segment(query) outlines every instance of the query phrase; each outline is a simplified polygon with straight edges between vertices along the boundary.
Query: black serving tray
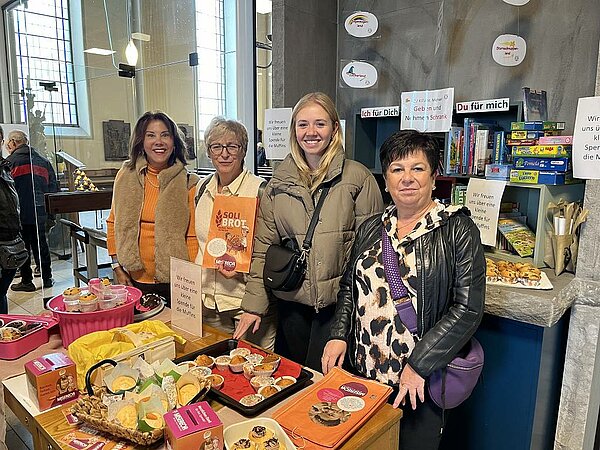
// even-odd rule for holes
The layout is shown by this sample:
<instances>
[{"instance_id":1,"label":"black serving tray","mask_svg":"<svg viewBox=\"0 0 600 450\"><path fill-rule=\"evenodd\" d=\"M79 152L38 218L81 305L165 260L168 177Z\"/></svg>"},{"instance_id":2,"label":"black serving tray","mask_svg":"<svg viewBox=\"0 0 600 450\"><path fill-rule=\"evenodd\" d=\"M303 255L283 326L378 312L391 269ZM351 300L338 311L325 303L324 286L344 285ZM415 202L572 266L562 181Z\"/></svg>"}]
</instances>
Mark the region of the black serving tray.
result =
<instances>
[{"instance_id":1,"label":"black serving tray","mask_svg":"<svg viewBox=\"0 0 600 450\"><path fill-rule=\"evenodd\" d=\"M246 417L253 417L272 407L283 400L287 399L294 393L302 389L311 381L313 374L304 368L302 368L296 383L285 388L255 405L249 407L243 405L233 398L214 388L210 389L208 396L233 409ZM177 364L186 361L195 360L199 355L204 354L214 357L228 354L232 350L238 347L238 341L234 339L227 339L181 357L173 361ZM266 351L258 347L248 344L258 350Z\"/></svg>"}]
</instances>

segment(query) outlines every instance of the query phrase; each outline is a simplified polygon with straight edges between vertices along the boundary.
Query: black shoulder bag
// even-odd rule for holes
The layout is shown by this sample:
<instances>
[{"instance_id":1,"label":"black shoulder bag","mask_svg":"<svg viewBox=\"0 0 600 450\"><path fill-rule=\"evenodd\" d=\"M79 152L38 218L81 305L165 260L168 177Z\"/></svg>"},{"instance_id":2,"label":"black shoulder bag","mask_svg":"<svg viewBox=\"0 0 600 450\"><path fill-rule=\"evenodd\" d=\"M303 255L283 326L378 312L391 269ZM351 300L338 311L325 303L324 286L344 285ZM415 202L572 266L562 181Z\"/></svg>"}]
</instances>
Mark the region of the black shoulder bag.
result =
<instances>
[{"instance_id":1,"label":"black shoulder bag","mask_svg":"<svg viewBox=\"0 0 600 450\"><path fill-rule=\"evenodd\" d=\"M281 244L274 244L270 245L266 252L263 276L264 285L272 290L289 292L298 289L304 280L306 272L308 255L312 244L312 240L322 206L330 187L328 186L323 189L314 211L301 249L298 249L296 241L292 239L287 240L288 246L285 241Z\"/></svg>"},{"instance_id":2,"label":"black shoulder bag","mask_svg":"<svg viewBox=\"0 0 600 450\"><path fill-rule=\"evenodd\" d=\"M0 267L6 270L12 270L20 268L27 259L28 253L24 242L20 236L11 241L0 241Z\"/></svg>"}]
</instances>

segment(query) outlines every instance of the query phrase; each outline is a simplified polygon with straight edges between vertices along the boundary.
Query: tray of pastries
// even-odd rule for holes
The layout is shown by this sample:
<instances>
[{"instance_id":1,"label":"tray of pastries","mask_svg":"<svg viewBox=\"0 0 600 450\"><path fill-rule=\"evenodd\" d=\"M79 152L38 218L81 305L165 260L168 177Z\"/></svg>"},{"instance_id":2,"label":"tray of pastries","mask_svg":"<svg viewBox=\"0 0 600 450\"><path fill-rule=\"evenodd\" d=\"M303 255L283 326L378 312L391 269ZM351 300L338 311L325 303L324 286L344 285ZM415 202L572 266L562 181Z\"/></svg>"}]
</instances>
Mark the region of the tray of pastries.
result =
<instances>
[{"instance_id":1,"label":"tray of pastries","mask_svg":"<svg viewBox=\"0 0 600 450\"><path fill-rule=\"evenodd\" d=\"M505 286L509 287L548 290L553 288L553 286L545 273L529 263L515 263L502 260L493 260L486 257L486 283L490 285Z\"/></svg>"}]
</instances>

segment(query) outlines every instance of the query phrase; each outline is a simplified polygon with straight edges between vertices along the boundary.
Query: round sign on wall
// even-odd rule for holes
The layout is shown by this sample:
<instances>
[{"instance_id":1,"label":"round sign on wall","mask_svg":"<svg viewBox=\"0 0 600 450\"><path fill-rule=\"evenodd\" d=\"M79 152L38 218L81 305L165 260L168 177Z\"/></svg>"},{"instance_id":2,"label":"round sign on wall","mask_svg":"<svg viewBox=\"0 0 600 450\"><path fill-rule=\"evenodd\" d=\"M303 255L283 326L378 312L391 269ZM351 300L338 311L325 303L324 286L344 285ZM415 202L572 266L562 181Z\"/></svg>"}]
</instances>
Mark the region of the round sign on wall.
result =
<instances>
[{"instance_id":1,"label":"round sign on wall","mask_svg":"<svg viewBox=\"0 0 600 450\"><path fill-rule=\"evenodd\" d=\"M505 3L516 6L522 6L528 3L529 3L530 0L503 0Z\"/></svg>"},{"instance_id":2,"label":"round sign on wall","mask_svg":"<svg viewBox=\"0 0 600 450\"><path fill-rule=\"evenodd\" d=\"M360 11L352 14L345 19L345 29L352 36L360 38L372 36L378 30L378 19L374 14L367 12Z\"/></svg>"},{"instance_id":3,"label":"round sign on wall","mask_svg":"<svg viewBox=\"0 0 600 450\"><path fill-rule=\"evenodd\" d=\"M526 43L524 39L518 35L508 34L504 34L497 37L492 46L492 56L495 62L503 66L517 66L523 61L526 55Z\"/></svg>"},{"instance_id":4,"label":"round sign on wall","mask_svg":"<svg viewBox=\"0 0 600 450\"><path fill-rule=\"evenodd\" d=\"M372 65L368 63L360 61L349 61L343 68L341 72L341 76L343 80L349 87L356 88L367 88L373 86L377 81L378 76L377 69Z\"/></svg>"}]
</instances>

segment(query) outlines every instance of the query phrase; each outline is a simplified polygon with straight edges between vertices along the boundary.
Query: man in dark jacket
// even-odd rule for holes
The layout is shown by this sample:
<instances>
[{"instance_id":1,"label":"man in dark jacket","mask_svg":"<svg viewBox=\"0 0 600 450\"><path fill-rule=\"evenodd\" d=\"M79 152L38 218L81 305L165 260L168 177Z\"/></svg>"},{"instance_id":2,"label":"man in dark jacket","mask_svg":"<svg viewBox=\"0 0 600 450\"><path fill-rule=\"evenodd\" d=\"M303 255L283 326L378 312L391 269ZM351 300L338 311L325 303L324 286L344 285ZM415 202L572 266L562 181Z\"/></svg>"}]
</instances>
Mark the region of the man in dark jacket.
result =
<instances>
[{"instance_id":1,"label":"man in dark jacket","mask_svg":"<svg viewBox=\"0 0 600 450\"><path fill-rule=\"evenodd\" d=\"M28 145L28 139L25 133L19 130L13 130L7 136L6 148L10 154L7 159L11 166L11 171L19 198L22 229L22 235L30 254L30 257L21 268L21 282L11 286L11 290L18 291L33 292L36 288L33 282L33 272L31 268L31 257L32 252L41 254L41 269L44 287L51 287L53 283L51 268L51 259L45 232L46 223L49 218L45 210L44 193L58 192L58 186L54 169L49 161Z\"/></svg>"},{"instance_id":2,"label":"man in dark jacket","mask_svg":"<svg viewBox=\"0 0 600 450\"><path fill-rule=\"evenodd\" d=\"M18 237L20 231L19 208L18 197L13 180L10 173L10 166L7 160L2 157L0 152L0 242L8 242L12 241ZM16 272L16 269L7 269L0 267L0 314L8 314L8 307L7 292ZM0 148L4 141L4 132L0 126Z\"/></svg>"}]
</instances>

